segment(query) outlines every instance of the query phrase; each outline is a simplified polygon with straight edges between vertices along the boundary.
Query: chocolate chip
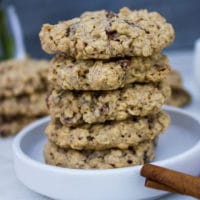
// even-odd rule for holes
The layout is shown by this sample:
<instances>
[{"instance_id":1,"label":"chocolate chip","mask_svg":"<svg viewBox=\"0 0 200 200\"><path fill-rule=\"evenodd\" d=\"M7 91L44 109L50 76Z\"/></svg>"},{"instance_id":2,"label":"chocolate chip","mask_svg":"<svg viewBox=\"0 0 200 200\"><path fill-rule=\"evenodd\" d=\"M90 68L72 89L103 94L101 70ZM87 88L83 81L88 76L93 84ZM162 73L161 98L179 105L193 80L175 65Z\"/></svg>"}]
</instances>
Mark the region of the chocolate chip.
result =
<instances>
[{"instance_id":1,"label":"chocolate chip","mask_svg":"<svg viewBox=\"0 0 200 200\"><path fill-rule=\"evenodd\" d=\"M50 155L53 160L54 158L54 156L52 152L50 152Z\"/></svg>"},{"instance_id":2,"label":"chocolate chip","mask_svg":"<svg viewBox=\"0 0 200 200\"><path fill-rule=\"evenodd\" d=\"M127 69L128 69L128 68L130 65L130 60L120 60L119 63L120 64L122 68Z\"/></svg>"},{"instance_id":3,"label":"chocolate chip","mask_svg":"<svg viewBox=\"0 0 200 200\"><path fill-rule=\"evenodd\" d=\"M74 24L73 24L66 29L66 37L68 37L76 32L75 31L75 30L78 24L78 22Z\"/></svg>"},{"instance_id":4,"label":"chocolate chip","mask_svg":"<svg viewBox=\"0 0 200 200\"><path fill-rule=\"evenodd\" d=\"M131 160L127 160L127 161L128 164L132 164L134 162Z\"/></svg>"},{"instance_id":5,"label":"chocolate chip","mask_svg":"<svg viewBox=\"0 0 200 200\"><path fill-rule=\"evenodd\" d=\"M136 27L144 31L148 34L151 33L147 30L146 30L137 24L128 20L124 20L127 24L133 27Z\"/></svg>"},{"instance_id":6,"label":"chocolate chip","mask_svg":"<svg viewBox=\"0 0 200 200\"><path fill-rule=\"evenodd\" d=\"M128 150L133 151L133 147L129 146L128 149Z\"/></svg>"},{"instance_id":7,"label":"chocolate chip","mask_svg":"<svg viewBox=\"0 0 200 200\"><path fill-rule=\"evenodd\" d=\"M77 121L74 121L75 117L76 117L74 113L72 117L71 115L70 117L64 115L64 114L63 112L60 118L61 123L64 124L72 124Z\"/></svg>"},{"instance_id":8,"label":"chocolate chip","mask_svg":"<svg viewBox=\"0 0 200 200\"><path fill-rule=\"evenodd\" d=\"M143 155L143 157L144 163L148 163L149 161L148 155L147 152L148 154L147 150L146 150Z\"/></svg>"},{"instance_id":9,"label":"chocolate chip","mask_svg":"<svg viewBox=\"0 0 200 200\"><path fill-rule=\"evenodd\" d=\"M133 116L132 119L133 122L138 122L138 118Z\"/></svg>"},{"instance_id":10,"label":"chocolate chip","mask_svg":"<svg viewBox=\"0 0 200 200\"><path fill-rule=\"evenodd\" d=\"M113 12L108 10L106 12L106 17L108 18L112 18L116 16L117 15Z\"/></svg>"},{"instance_id":11,"label":"chocolate chip","mask_svg":"<svg viewBox=\"0 0 200 200\"><path fill-rule=\"evenodd\" d=\"M73 117L70 118L66 117L65 118L61 118L62 123L65 124L72 124L73 122Z\"/></svg>"},{"instance_id":12,"label":"chocolate chip","mask_svg":"<svg viewBox=\"0 0 200 200\"><path fill-rule=\"evenodd\" d=\"M65 91L64 90L60 90L57 96L57 97L60 101L63 97L64 95L65 97Z\"/></svg>"},{"instance_id":13,"label":"chocolate chip","mask_svg":"<svg viewBox=\"0 0 200 200\"><path fill-rule=\"evenodd\" d=\"M100 109L100 113L105 113L109 111L109 108L108 104L103 105Z\"/></svg>"},{"instance_id":14,"label":"chocolate chip","mask_svg":"<svg viewBox=\"0 0 200 200\"><path fill-rule=\"evenodd\" d=\"M136 27L141 29L142 28L138 25L128 20L124 20L127 24L133 27Z\"/></svg>"},{"instance_id":15,"label":"chocolate chip","mask_svg":"<svg viewBox=\"0 0 200 200\"><path fill-rule=\"evenodd\" d=\"M108 39L112 40L118 35L117 32L118 31L107 29L105 30L107 37L108 35Z\"/></svg>"},{"instance_id":16,"label":"chocolate chip","mask_svg":"<svg viewBox=\"0 0 200 200\"><path fill-rule=\"evenodd\" d=\"M153 123L154 119L152 117L148 117L148 121L149 129L152 129L153 127Z\"/></svg>"},{"instance_id":17,"label":"chocolate chip","mask_svg":"<svg viewBox=\"0 0 200 200\"><path fill-rule=\"evenodd\" d=\"M58 55L57 53L56 58L63 57L64 58L68 58L68 55L66 53L62 52L58 52ZM72 59L72 58L71 57L71 59Z\"/></svg>"},{"instance_id":18,"label":"chocolate chip","mask_svg":"<svg viewBox=\"0 0 200 200\"><path fill-rule=\"evenodd\" d=\"M110 164L112 168L116 168L116 165L111 163Z\"/></svg>"},{"instance_id":19,"label":"chocolate chip","mask_svg":"<svg viewBox=\"0 0 200 200\"><path fill-rule=\"evenodd\" d=\"M90 141L92 141L94 138L91 136L87 136L87 140Z\"/></svg>"},{"instance_id":20,"label":"chocolate chip","mask_svg":"<svg viewBox=\"0 0 200 200\"><path fill-rule=\"evenodd\" d=\"M154 66L153 67L157 69L159 71L164 71L165 70L165 66L163 65L158 64L154 64Z\"/></svg>"},{"instance_id":21,"label":"chocolate chip","mask_svg":"<svg viewBox=\"0 0 200 200\"><path fill-rule=\"evenodd\" d=\"M70 28L69 26L66 30L66 36L67 38L70 34Z\"/></svg>"},{"instance_id":22,"label":"chocolate chip","mask_svg":"<svg viewBox=\"0 0 200 200\"><path fill-rule=\"evenodd\" d=\"M70 66L67 66L67 68L71 69L75 66L72 65L68 65Z\"/></svg>"},{"instance_id":23,"label":"chocolate chip","mask_svg":"<svg viewBox=\"0 0 200 200\"><path fill-rule=\"evenodd\" d=\"M56 119L55 122L55 128L56 130L60 129L61 125L61 121L58 119Z\"/></svg>"},{"instance_id":24,"label":"chocolate chip","mask_svg":"<svg viewBox=\"0 0 200 200\"><path fill-rule=\"evenodd\" d=\"M59 167L62 167L62 163L56 163L55 165Z\"/></svg>"}]
</instances>

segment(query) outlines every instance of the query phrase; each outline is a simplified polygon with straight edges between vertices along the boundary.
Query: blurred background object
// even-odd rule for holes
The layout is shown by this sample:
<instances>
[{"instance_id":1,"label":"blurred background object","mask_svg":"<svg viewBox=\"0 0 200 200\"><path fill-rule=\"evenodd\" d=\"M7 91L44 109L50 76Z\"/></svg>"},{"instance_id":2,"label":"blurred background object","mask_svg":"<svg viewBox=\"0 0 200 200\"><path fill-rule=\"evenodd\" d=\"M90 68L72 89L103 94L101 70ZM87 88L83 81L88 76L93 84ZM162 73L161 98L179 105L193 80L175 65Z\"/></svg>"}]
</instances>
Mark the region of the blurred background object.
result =
<instances>
[{"instance_id":1,"label":"blurred background object","mask_svg":"<svg viewBox=\"0 0 200 200\"><path fill-rule=\"evenodd\" d=\"M15 57L13 58L21 59L25 57L25 48L22 31L21 28L18 16L13 5L11 1L5 0L1 0L0 3L0 60L3 60Z\"/></svg>"},{"instance_id":2,"label":"blurred background object","mask_svg":"<svg viewBox=\"0 0 200 200\"><path fill-rule=\"evenodd\" d=\"M179 107L183 107L191 103L191 97L188 91L184 88L182 80L180 73L176 70L173 70L172 68L172 70L169 74L167 78L167 81L168 83L171 87L171 97L168 99L167 104L173 106Z\"/></svg>"},{"instance_id":3,"label":"blurred background object","mask_svg":"<svg viewBox=\"0 0 200 200\"><path fill-rule=\"evenodd\" d=\"M200 38L198 39L197 39L195 43L194 54L194 78L199 87L200 87Z\"/></svg>"},{"instance_id":4,"label":"blurred background object","mask_svg":"<svg viewBox=\"0 0 200 200\"><path fill-rule=\"evenodd\" d=\"M12 38L9 32L6 17L6 8L7 7L3 6L2 1L0 1L0 53L1 51L0 58L1 60L8 59L12 57L13 57L14 47L14 43Z\"/></svg>"},{"instance_id":5,"label":"blurred background object","mask_svg":"<svg viewBox=\"0 0 200 200\"><path fill-rule=\"evenodd\" d=\"M48 57L41 49L38 34L43 23L56 23L60 20L66 20L78 16L83 12L88 10L92 10L107 9L115 11L119 10L122 6L127 6L132 9L142 9L146 8L151 11L157 11L161 13L169 22L173 24L176 32L176 37L174 43L169 48L169 50L175 50L192 49L194 42L200 35L200 27L197 22L200 17L200 0L170 0L166 1L162 0L129 0L123 1L109 0L89 0L85 1L79 0L72 1L66 0L61 0L57 1L53 0L28 0L30 1L22 0L12 0L13 4L16 8L19 15L20 20L22 24L24 33L27 50L33 57Z\"/></svg>"},{"instance_id":6,"label":"blurred background object","mask_svg":"<svg viewBox=\"0 0 200 200\"><path fill-rule=\"evenodd\" d=\"M49 85L48 84L47 77L46 75L48 70L49 62L45 60L37 60L29 58L24 59L11 59L4 61L0 62L0 137L12 136L18 133L18 131L31 122L48 114L47 112L45 100Z\"/></svg>"}]
</instances>

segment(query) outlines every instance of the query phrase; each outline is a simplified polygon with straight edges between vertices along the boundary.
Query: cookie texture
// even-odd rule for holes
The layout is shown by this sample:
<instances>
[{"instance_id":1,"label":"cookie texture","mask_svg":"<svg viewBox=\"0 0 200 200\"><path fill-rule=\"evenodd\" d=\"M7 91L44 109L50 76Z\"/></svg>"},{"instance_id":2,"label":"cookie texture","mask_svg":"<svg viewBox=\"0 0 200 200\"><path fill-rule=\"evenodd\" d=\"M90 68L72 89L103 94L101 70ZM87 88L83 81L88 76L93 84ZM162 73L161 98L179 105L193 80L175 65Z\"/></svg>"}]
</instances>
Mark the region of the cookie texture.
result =
<instances>
[{"instance_id":1,"label":"cookie texture","mask_svg":"<svg viewBox=\"0 0 200 200\"><path fill-rule=\"evenodd\" d=\"M87 124L79 126L75 128L71 128L64 126L58 122L51 121L48 125L45 131L48 137L48 139L54 143L61 148L70 149L68 148L80 150L84 149L93 150L103 150L113 148L126 149L136 146L140 143L147 140L154 140L158 135L162 133L168 128L170 120L168 115L163 112L158 113L158 114L145 117L136 117L132 118L122 121L117 121L109 122L102 124L97 124L91 125Z\"/></svg>"},{"instance_id":2,"label":"cookie texture","mask_svg":"<svg viewBox=\"0 0 200 200\"><path fill-rule=\"evenodd\" d=\"M21 115L29 117L45 115L49 114L48 113L45 101L46 95L47 94L43 92L41 93L35 93L27 96L10 97L2 99L0 99L0 115L11 116Z\"/></svg>"},{"instance_id":3,"label":"cookie texture","mask_svg":"<svg viewBox=\"0 0 200 200\"><path fill-rule=\"evenodd\" d=\"M132 11L127 8L122 8L117 14L110 11L104 11L106 10L91 12L86 12L79 17L81 18L76 18L53 25L49 24L44 24L39 34L43 50L50 54L62 52L71 57L78 59L107 59L115 57L134 56L149 56L156 52L159 52L173 41L174 37L174 32L173 28L161 15L156 12L149 12L146 10Z\"/></svg>"},{"instance_id":4,"label":"cookie texture","mask_svg":"<svg viewBox=\"0 0 200 200\"><path fill-rule=\"evenodd\" d=\"M44 155L46 163L51 165L68 168L87 169L103 169L116 168L132 166L143 164L150 161L154 158L154 142L145 142L141 144L134 148L131 148L127 150L113 149L101 151L86 150L80 151L70 149L66 150L62 149L58 147L54 144L49 142L45 146L44 151Z\"/></svg>"},{"instance_id":5,"label":"cookie texture","mask_svg":"<svg viewBox=\"0 0 200 200\"><path fill-rule=\"evenodd\" d=\"M112 90L116 89L121 88L128 84L138 82L142 83L155 82L159 82L167 77L170 70L169 62L166 56L160 54L156 54L150 57L136 57L120 59L102 60L75 60L71 58L67 57L63 54L58 54L52 61L49 71L48 78L54 87L61 88L65 90Z\"/></svg>"},{"instance_id":6,"label":"cookie texture","mask_svg":"<svg viewBox=\"0 0 200 200\"><path fill-rule=\"evenodd\" d=\"M5 61L0 63L0 97L7 97L16 96L24 94L31 94L35 92L36 91L46 90L47 86L47 80L46 76L48 69L49 62L45 60L40 60L40 61L26 58L28 59L20 60L11 60Z\"/></svg>"},{"instance_id":7,"label":"cookie texture","mask_svg":"<svg viewBox=\"0 0 200 200\"><path fill-rule=\"evenodd\" d=\"M134 84L120 90L109 91L93 92L74 92L54 89L48 97L47 99L47 103L50 114L53 120L59 119L61 123L69 126L73 126L84 123L91 123L104 122L108 120L123 120L131 116L144 116L157 113L160 111L161 107L169 97L171 92L170 87L163 82L158 84Z\"/></svg>"},{"instance_id":8,"label":"cookie texture","mask_svg":"<svg viewBox=\"0 0 200 200\"><path fill-rule=\"evenodd\" d=\"M16 116L10 117L0 116L0 137L5 137L12 136L16 135L19 131L27 125L37 119L33 117L32 118L20 116Z\"/></svg>"}]
</instances>

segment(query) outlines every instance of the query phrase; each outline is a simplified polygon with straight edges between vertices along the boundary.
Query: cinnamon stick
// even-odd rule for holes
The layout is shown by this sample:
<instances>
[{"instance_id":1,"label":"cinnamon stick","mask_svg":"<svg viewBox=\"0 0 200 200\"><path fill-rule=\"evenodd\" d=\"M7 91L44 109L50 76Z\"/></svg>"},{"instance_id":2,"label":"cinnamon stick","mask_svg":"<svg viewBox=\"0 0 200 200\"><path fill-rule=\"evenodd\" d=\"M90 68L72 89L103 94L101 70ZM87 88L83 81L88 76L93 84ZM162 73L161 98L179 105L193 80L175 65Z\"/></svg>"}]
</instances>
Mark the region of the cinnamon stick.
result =
<instances>
[{"instance_id":1,"label":"cinnamon stick","mask_svg":"<svg viewBox=\"0 0 200 200\"><path fill-rule=\"evenodd\" d=\"M145 186L148 187L159 190L161 190L173 193L176 193L183 194L179 192L172 188L168 186L154 181L147 179L145 181Z\"/></svg>"},{"instance_id":2,"label":"cinnamon stick","mask_svg":"<svg viewBox=\"0 0 200 200\"><path fill-rule=\"evenodd\" d=\"M162 187L166 186L168 187L163 189L167 189L172 188L170 189L174 190L179 193L192 196L196 198L200 198L200 178L198 177L196 177L186 174L176 171L161 167L150 164L145 164L141 170L141 175L159 184L162 184ZM155 183L154 186L156 187Z\"/></svg>"}]
</instances>

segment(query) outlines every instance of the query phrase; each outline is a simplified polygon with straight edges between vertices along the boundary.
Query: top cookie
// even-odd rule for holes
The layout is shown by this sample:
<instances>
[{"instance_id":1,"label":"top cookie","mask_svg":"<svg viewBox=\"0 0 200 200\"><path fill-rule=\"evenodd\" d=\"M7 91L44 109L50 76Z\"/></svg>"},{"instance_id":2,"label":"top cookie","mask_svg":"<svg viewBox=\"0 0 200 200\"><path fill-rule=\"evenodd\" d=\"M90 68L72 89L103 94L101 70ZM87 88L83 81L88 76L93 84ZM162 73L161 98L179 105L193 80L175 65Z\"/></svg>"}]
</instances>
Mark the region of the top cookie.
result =
<instances>
[{"instance_id":1,"label":"top cookie","mask_svg":"<svg viewBox=\"0 0 200 200\"><path fill-rule=\"evenodd\" d=\"M0 97L6 97L17 96L23 94L31 94L39 90L39 91L44 90L47 88L47 80L46 76L48 69L48 62L44 60L23 59L25 60L10 60L3 62L0 63Z\"/></svg>"},{"instance_id":2,"label":"top cookie","mask_svg":"<svg viewBox=\"0 0 200 200\"><path fill-rule=\"evenodd\" d=\"M146 10L132 11L127 8L122 8L118 14L105 10L93 12L86 12L81 15L80 18L76 18L56 24L57 25L44 24L39 35L44 51L50 54L62 52L69 56L74 57L77 59L107 59L115 57L136 56L149 56L156 52L159 52L173 41L174 37L174 32L173 28L161 15L156 12L149 12Z\"/></svg>"}]
</instances>

